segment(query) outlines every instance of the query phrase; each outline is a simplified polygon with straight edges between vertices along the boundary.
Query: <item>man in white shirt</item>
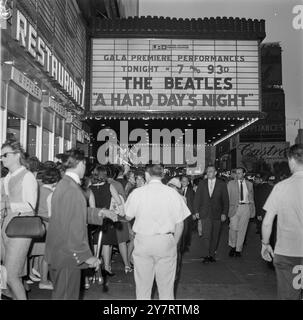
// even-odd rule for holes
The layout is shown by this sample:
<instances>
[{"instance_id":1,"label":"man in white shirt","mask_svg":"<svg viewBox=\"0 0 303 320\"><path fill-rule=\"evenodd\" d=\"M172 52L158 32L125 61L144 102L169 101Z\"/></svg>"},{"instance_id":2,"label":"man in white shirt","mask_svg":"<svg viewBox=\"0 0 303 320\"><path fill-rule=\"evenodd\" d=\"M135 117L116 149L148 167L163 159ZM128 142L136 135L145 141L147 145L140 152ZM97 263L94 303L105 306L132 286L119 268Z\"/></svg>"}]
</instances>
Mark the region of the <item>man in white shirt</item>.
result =
<instances>
[{"instance_id":1,"label":"man in white shirt","mask_svg":"<svg viewBox=\"0 0 303 320\"><path fill-rule=\"evenodd\" d=\"M262 257L267 261L274 259L274 265L276 270L278 286L278 297L282 299L299 300L302 295L303 252L303 199L302 195L303 185L303 145L299 144L291 147L289 151L288 158L289 166L292 173L291 177L275 185L263 208L266 212L262 227ZM269 240L272 230L272 224L277 214L277 240L274 251L270 245Z\"/></svg>"},{"instance_id":2,"label":"man in white shirt","mask_svg":"<svg viewBox=\"0 0 303 320\"><path fill-rule=\"evenodd\" d=\"M241 254L246 233L249 221L249 219L254 217L255 215L254 195L252 183L245 179L245 169L240 167L235 170L236 172L237 180L233 180L229 182L227 187L229 196L229 213L228 215L230 219L229 240L229 245L231 249L228 256L235 257L241 257Z\"/></svg>"},{"instance_id":3,"label":"man in white shirt","mask_svg":"<svg viewBox=\"0 0 303 320\"><path fill-rule=\"evenodd\" d=\"M126 218L129 220L136 218L132 229L135 233L134 250L133 255L135 270L136 295L137 299L151 299L151 294L154 278L156 279L159 295L159 299L165 299L170 300L174 299L174 283L176 270L177 254L177 244L182 234L183 228L183 220L191 214L180 194L175 190L161 183L163 172L163 166L158 164L146 166L146 178L147 184L142 187L135 189L130 195L125 205Z\"/></svg>"}]
</instances>

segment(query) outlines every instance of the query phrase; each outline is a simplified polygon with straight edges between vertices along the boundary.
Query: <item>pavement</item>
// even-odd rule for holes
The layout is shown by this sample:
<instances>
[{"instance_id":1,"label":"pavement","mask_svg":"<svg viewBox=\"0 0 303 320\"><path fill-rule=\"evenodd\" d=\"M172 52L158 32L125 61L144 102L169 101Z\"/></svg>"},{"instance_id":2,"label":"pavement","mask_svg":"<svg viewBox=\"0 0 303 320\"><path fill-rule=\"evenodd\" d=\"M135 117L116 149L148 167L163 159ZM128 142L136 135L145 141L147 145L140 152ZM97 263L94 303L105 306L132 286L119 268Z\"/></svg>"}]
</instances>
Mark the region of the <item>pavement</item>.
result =
<instances>
[{"instance_id":1,"label":"pavement","mask_svg":"<svg viewBox=\"0 0 303 320\"><path fill-rule=\"evenodd\" d=\"M275 273L260 256L261 245L260 240L260 236L256 234L256 230L255 223L250 222L247 233L246 244L243 249L241 258L232 258L228 256L229 249L228 244L228 225L225 223L222 228L221 237L217 253L217 262L203 265L201 257L205 255L203 246L203 242L196 232L193 233L192 242L189 251L184 254L180 283L179 284L176 299L195 300L269 300L276 299L276 282ZM100 300L135 299L135 285L133 277L133 273L125 274L121 258L118 254L113 256L112 270L116 275L109 279L108 292L104 292L101 285L94 284L87 290L83 290L81 295L84 300ZM40 290L37 284L30 285L29 299L51 299L51 291L47 290ZM156 290L154 290L153 299L158 299Z\"/></svg>"}]
</instances>

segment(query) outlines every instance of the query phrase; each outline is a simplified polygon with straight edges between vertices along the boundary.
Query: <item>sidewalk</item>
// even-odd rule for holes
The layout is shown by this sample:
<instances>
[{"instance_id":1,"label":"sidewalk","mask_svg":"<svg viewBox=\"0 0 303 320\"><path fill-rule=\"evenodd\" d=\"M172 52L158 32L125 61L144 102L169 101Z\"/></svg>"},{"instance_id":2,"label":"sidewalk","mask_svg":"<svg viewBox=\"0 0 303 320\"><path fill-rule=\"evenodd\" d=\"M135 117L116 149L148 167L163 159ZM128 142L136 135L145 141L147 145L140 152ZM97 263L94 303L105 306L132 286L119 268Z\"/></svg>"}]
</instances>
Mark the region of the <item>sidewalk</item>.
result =
<instances>
[{"instance_id":1,"label":"sidewalk","mask_svg":"<svg viewBox=\"0 0 303 320\"><path fill-rule=\"evenodd\" d=\"M216 263L202 264L201 258L204 254L201 241L196 232L193 236L192 243L190 251L184 254L181 277L176 298L189 300L238 299L261 300L272 299L276 299L276 285L275 274L260 257L260 252L261 248L259 235L255 234L255 224L250 222L247 238L247 244L244 248L242 258L230 258L228 255L229 249L227 244L228 234L228 227L225 223L222 229L221 240L219 245ZM83 292L85 300L96 300L135 299L135 286L133 278L133 273L125 275L124 268L119 255L115 255L112 267L113 271L117 275L109 279L109 291L106 293L102 292L102 286L96 284L92 285L90 289ZM50 299L51 295L51 291L45 290L39 290L37 285L35 284L30 287L29 299ZM153 297L157 300L157 294Z\"/></svg>"}]
</instances>

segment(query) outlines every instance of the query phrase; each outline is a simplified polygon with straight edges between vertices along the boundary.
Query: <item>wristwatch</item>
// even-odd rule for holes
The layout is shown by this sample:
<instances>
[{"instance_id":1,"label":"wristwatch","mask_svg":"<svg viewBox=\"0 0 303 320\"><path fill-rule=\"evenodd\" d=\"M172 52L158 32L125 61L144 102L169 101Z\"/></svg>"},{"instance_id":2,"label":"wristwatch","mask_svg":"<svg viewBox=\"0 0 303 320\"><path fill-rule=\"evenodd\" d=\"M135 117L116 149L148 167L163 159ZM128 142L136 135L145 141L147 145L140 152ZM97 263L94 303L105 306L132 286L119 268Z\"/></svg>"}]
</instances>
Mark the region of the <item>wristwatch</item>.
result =
<instances>
[{"instance_id":1,"label":"wristwatch","mask_svg":"<svg viewBox=\"0 0 303 320\"><path fill-rule=\"evenodd\" d=\"M265 243L263 240L261 241L262 245L267 246L269 245L269 243Z\"/></svg>"}]
</instances>

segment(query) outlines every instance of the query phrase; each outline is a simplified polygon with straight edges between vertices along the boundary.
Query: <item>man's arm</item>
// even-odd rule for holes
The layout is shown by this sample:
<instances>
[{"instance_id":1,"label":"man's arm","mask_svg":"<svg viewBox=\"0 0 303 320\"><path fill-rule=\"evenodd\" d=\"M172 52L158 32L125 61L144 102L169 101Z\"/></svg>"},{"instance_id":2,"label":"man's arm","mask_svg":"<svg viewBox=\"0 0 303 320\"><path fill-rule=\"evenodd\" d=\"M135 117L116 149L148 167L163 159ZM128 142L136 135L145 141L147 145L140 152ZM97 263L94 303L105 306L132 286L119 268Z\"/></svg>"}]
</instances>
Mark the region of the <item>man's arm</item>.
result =
<instances>
[{"instance_id":1,"label":"man's arm","mask_svg":"<svg viewBox=\"0 0 303 320\"><path fill-rule=\"evenodd\" d=\"M202 187L202 181L200 181L194 197L194 214L196 214L200 212L201 201Z\"/></svg>"},{"instance_id":2,"label":"man's arm","mask_svg":"<svg viewBox=\"0 0 303 320\"><path fill-rule=\"evenodd\" d=\"M266 212L266 214L263 220L262 227L262 247L261 254L264 260L268 261L272 261L272 260L274 253L269 243L270 236L272 231L273 222L275 217L277 214L279 206L279 192L277 192L278 188L277 189L277 184L268 198L263 208Z\"/></svg>"},{"instance_id":3,"label":"man's arm","mask_svg":"<svg viewBox=\"0 0 303 320\"><path fill-rule=\"evenodd\" d=\"M227 186L225 182L223 182L222 187L222 196L223 206L223 210L222 214L226 216L228 215L229 207L229 196Z\"/></svg>"},{"instance_id":4,"label":"man's arm","mask_svg":"<svg viewBox=\"0 0 303 320\"><path fill-rule=\"evenodd\" d=\"M250 203L251 213L250 218L254 218L256 213L254 198L254 191L253 184L251 184L251 205Z\"/></svg>"},{"instance_id":5,"label":"man's arm","mask_svg":"<svg viewBox=\"0 0 303 320\"><path fill-rule=\"evenodd\" d=\"M176 243L178 243L182 235L183 230L184 226L184 224L182 220L181 222L180 222L176 224L174 236Z\"/></svg>"}]
</instances>

